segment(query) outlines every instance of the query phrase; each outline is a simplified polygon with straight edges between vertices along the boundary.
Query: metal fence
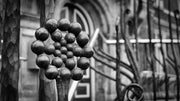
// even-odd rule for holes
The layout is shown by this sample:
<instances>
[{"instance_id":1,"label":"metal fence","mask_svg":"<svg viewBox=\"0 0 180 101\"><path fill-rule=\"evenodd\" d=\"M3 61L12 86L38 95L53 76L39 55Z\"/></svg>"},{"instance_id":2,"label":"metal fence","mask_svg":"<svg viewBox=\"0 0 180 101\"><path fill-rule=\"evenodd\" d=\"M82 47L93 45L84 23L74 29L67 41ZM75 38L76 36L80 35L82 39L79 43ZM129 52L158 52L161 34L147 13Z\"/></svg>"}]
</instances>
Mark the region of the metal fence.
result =
<instances>
[{"instance_id":1,"label":"metal fence","mask_svg":"<svg viewBox=\"0 0 180 101\"><path fill-rule=\"evenodd\" d=\"M150 0L147 0L146 9L147 15L145 19L142 19L147 21L146 25L147 27L147 38L140 38L139 34L137 30L139 26L138 21L138 15L134 14L134 28L133 32L134 34L134 38L130 38L128 34L129 34L127 21L123 12L123 8L125 12L127 8L122 6L121 11L120 19L116 25L116 40L111 40L107 39L100 33L99 37L102 41L104 43L108 45L116 45L116 58L110 55L104 51L99 47L94 47L95 54L94 57L95 60L111 68L117 72L116 78L113 78L105 74L93 67L90 68L94 70L98 73L116 82L120 81L120 88L117 88L117 94L119 91L122 101L140 101L144 100L145 101L149 100L156 101L179 101L180 97L179 76L180 62L180 53L179 16L179 10L171 11L171 2L172 1L168 0L168 24L166 30L168 30L166 34L169 37L164 37L164 33L161 22L162 16L160 13L161 9L160 8L160 2L154 9L157 13L157 20L156 29L152 23L153 17L150 11L152 9L150 4ZM121 47L125 47L125 52L129 61L130 65L122 61L120 57L122 52ZM132 84L128 85L121 80L121 75L126 76L130 80ZM116 63L116 65L109 64L105 61L110 61ZM126 69L133 74L133 76L129 73L122 70L122 68ZM156 36L154 36L154 30L156 30ZM173 30L172 25L175 26ZM174 22L171 21L174 20ZM173 16L172 14L173 11Z\"/></svg>"}]
</instances>

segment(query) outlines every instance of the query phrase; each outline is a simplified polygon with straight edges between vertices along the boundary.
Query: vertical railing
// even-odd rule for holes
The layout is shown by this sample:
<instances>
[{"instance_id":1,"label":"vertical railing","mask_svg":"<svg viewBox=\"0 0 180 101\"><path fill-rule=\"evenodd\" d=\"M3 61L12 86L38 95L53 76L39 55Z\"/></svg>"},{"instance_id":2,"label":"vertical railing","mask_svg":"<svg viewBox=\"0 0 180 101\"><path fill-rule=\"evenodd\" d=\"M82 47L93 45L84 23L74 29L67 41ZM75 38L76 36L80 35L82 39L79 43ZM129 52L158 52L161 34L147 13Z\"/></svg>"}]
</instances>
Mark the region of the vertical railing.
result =
<instances>
[{"instance_id":1,"label":"vertical railing","mask_svg":"<svg viewBox=\"0 0 180 101\"><path fill-rule=\"evenodd\" d=\"M166 72L166 61L165 61L165 54L164 54L164 50L163 50L162 33L161 33L161 23L160 20L162 19L160 18L160 0L158 5L158 30L159 30L159 38L160 38L160 50L162 55L162 59L163 59L163 69L166 74L165 79L166 79L165 81L167 80L167 72ZM166 89L166 96L167 96L167 89ZM165 86L167 86L167 82ZM167 87L166 88L167 88Z\"/></svg>"},{"instance_id":2,"label":"vertical railing","mask_svg":"<svg viewBox=\"0 0 180 101\"><path fill-rule=\"evenodd\" d=\"M169 32L171 41L170 46L171 44L171 49L173 57L173 60L175 65L174 69L176 74L176 78L177 88L177 101L179 101L179 73L177 61L175 52L174 47L173 40L172 42L173 38L172 27L171 14L171 2L172 1L168 0L168 7L169 13L168 14L169 28Z\"/></svg>"},{"instance_id":3,"label":"vertical railing","mask_svg":"<svg viewBox=\"0 0 180 101\"><path fill-rule=\"evenodd\" d=\"M151 40L152 38L152 34L151 29L152 31L151 27L152 29L151 24L151 19L150 6L149 7L150 3L150 0L148 0L147 3L147 21L148 33L148 37L150 41L149 43L149 47L150 59L150 67L152 71L153 83L153 90L154 96L153 94L154 100L155 101L156 101L156 86L155 73L154 66L153 53L153 49L152 45L153 45Z\"/></svg>"},{"instance_id":4,"label":"vertical railing","mask_svg":"<svg viewBox=\"0 0 180 101\"><path fill-rule=\"evenodd\" d=\"M178 16L179 11L177 9L176 11L175 9L174 14L176 25L176 34L178 41L178 48L180 51L180 47L179 34L179 27L177 18ZM177 84L177 101L179 101L179 92L180 94L179 90L180 92L179 81L179 70L177 62L178 62L177 57L176 60L176 64L175 62L176 66L176 72L177 76L176 74ZM174 56L175 58L175 53ZM174 48L174 47L173 46L173 48Z\"/></svg>"}]
</instances>

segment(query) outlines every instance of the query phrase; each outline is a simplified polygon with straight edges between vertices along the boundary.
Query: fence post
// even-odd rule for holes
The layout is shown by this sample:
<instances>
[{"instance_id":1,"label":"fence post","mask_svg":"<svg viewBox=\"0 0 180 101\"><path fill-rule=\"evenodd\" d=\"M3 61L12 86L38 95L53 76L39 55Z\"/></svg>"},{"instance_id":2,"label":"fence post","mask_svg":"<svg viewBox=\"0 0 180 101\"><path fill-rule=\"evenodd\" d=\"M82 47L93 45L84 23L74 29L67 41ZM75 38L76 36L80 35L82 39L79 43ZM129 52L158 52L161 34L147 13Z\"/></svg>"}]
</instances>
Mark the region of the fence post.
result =
<instances>
[{"instance_id":1,"label":"fence post","mask_svg":"<svg viewBox=\"0 0 180 101\"><path fill-rule=\"evenodd\" d=\"M55 80L52 81L47 79L45 76L45 71L42 69L40 69L39 74L39 101L56 101L57 99L56 87ZM46 9L45 5L45 1L47 0L39 0L40 8L40 26L43 27L45 23L46 19L46 12L45 7Z\"/></svg>"}]
</instances>

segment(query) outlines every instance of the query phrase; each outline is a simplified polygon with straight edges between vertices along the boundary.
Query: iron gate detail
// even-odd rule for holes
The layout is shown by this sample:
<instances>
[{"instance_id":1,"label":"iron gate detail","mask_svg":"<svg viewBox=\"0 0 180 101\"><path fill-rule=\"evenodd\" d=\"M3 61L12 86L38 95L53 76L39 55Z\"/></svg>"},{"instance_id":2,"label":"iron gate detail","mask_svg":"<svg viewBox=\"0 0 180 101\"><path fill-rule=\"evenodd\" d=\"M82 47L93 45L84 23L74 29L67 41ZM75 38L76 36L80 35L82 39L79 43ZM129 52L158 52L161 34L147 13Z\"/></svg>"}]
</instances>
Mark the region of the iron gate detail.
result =
<instances>
[{"instance_id":1,"label":"iron gate detail","mask_svg":"<svg viewBox=\"0 0 180 101\"><path fill-rule=\"evenodd\" d=\"M100 38L104 44L109 45L116 45L116 57L114 57L105 52L101 47L94 46L94 52L95 50L94 58L96 61L116 71L116 73L120 73L118 76L122 75L128 78L131 82L131 84L127 84L121 80L121 76L119 79L115 78L109 76L96 69L95 67L90 66L94 71L114 81L120 80L120 89L118 88L121 98L120 96L121 101L139 101L154 100L152 101L163 100L167 101L174 100L179 101L180 90L179 83L179 72L180 64L179 59L180 54L179 19L179 10L171 11L171 2L172 1L168 0L168 16L167 14L168 24L165 32L162 23L162 18L160 4L160 0L155 2L159 2L158 5L153 6L155 1L147 0L146 2L146 12L147 14L145 18L140 20L146 20L147 32L147 38L140 38L139 32L139 28L142 23L137 21L140 19L136 13L132 16L130 21L127 15L127 11L129 12L127 5L121 7L121 14L117 21L116 27L116 39L106 39L104 35L99 32L99 40ZM120 47L125 47L125 51L124 54L126 54L129 62L129 64L122 61L121 54L123 53ZM131 37L129 27L132 30L134 37ZM107 61L111 61L117 65L107 63ZM156 14L152 14L152 9L155 10ZM130 72L127 72L121 69L123 68ZM155 18L156 20L156 24L154 24ZM137 6L135 2L134 7ZM122 1L121 5L123 4L123 0Z\"/></svg>"}]
</instances>

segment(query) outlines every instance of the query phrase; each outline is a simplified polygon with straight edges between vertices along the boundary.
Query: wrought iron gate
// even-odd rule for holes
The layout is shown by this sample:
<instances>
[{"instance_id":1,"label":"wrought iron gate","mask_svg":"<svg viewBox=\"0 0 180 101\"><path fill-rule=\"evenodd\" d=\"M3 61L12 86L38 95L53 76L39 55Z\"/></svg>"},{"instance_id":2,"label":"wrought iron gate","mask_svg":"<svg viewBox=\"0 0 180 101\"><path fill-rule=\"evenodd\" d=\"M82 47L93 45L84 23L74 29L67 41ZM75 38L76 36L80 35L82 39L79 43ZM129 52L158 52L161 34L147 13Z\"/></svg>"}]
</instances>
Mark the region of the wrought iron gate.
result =
<instances>
[{"instance_id":1,"label":"wrought iron gate","mask_svg":"<svg viewBox=\"0 0 180 101\"><path fill-rule=\"evenodd\" d=\"M91 69L104 76L116 82L117 90L117 100L121 99L121 101L144 101L151 100L155 101L159 100L172 101L179 101L180 98L179 75L180 64L179 59L180 53L179 20L179 10L171 11L171 2L172 1L168 0L168 12L167 16L168 22L167 28L164 28L162 24L162 18L160 6L160 0L156 1L146 0L148 1L144 2L146 6L146 14L147 12L146 18L140 19L136 11L134 9L134 15L129 19L128 15L130 11L122 0L121 5L121 12L120 16L117 21L116 27L116 40L106 39L102 33L99 33L99 38L104 43L108 45L116 45L116 57L113 57L104 51L99 47L94 46L95 56L94 54L94 59L102 64L107 66L116 71L116 78L113 78L105 74L93 67ZM139 24L139 20L146 20L146 23L142 25L147 27L147 38L141 38L139 30L142 23L141 21ZM130 64L128 64L122 61L121 56L122 52L121 47L125 47L125 52ZM129 86L120 79L122 75L127 77L131 82ZM132 76L126 72L122 70L122 68L126 69L134 75ZM109 61L116 63L116 65L110 64L106 62ZM152 14L152 8L157 14ZM130 33L133 33L134 37L130 37ZM134 8L136 9L137 4L134 3ZM154 7L154 2L159 2L155 5ZM154 24L154 20L156 20L157 24Z\"/></svg>"}]
</instances>

